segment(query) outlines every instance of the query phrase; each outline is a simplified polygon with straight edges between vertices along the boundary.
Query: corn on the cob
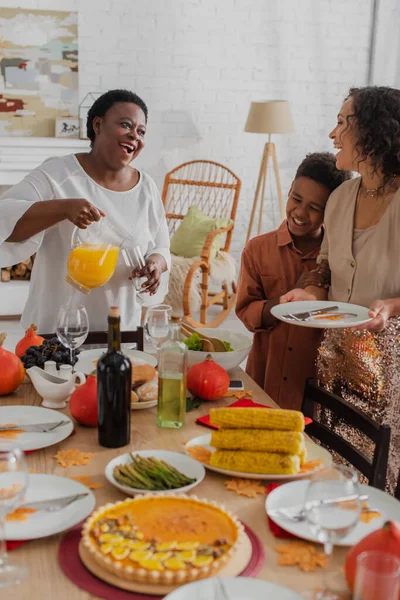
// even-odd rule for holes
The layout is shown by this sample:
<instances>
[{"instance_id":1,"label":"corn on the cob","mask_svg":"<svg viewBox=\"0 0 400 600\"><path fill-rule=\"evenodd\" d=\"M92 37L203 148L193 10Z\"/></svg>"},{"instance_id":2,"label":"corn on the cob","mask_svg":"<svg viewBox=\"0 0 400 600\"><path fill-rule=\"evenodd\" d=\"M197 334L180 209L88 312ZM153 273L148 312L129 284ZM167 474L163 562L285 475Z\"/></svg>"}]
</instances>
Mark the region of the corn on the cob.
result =
<instances>
[{"instance_id":1,"label":"corn on the cob","mask_svg":"<svg viewBox=\"0 0 400 600\"><path fill-rule=\"evenodd\" d=\"M301 412L292 410L255 408L212 408L210 411L210 420L211 424L220 426L226 428L232 428L261 429L295 431L300 432L304 431L304 417Z\"/></svg>"},{"instance_id":2,"label":"corn on the cob","mask_svg":"<svg viewBox=\"0 0 400 600\"><path fill-rule=\"evenodd\" d=\"M217 450L211 454L210 461L210 465L216 467L239 472L262 474L294 474L299 472L300 466L300 459L298 455L258 452L222 450Z\"/></svg>"},{"instance_id":3,"label":"corn on the cob","mask_svg":"<svg viewBox=\"0 0 400 600\"><path fill-rule=\"evenodd\" d=\"M301 466L306 462L308 457L307 448L305 444L304 445L302 449L299 454L300 460L300 464Z\"/></svg>"},{"instance_id":4,"label":"corn on the cob","mask_svg":"<svg viewBox=\"0 0 400 600\"><path fill-rule=\"evenodd\" d=\"M304 435L299 432L270 430L248 429L223 429L212 431L211 445L217 449L240 450L271 452L283 454L296 454L300 455L304 449Z\"/></svg>"}]
</instances>

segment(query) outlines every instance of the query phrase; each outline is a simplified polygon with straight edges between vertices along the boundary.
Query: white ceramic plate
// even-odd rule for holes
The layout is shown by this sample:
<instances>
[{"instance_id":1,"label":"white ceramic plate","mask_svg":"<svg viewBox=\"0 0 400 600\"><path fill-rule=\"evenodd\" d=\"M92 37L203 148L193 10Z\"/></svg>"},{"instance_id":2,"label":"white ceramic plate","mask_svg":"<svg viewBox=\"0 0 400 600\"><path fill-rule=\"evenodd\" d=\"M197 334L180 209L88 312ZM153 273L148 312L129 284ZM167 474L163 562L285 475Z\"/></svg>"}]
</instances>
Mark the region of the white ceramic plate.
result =
<instances>
[{"instance_id":1,"label":"white ceramic plate","mask_svg":"<svg viewBox=\"0 0 400 600\"><path fill-rule=\"evenodd\" d=\"M97 361L108 348L97 348L99 349L83 350L78 356L78 360L74 367L74 371L80 371L87 375L96 369L95 361ZM123 353L135 363L138 364L148 364L157 367L157 359L153 356L151 354L136 350L123 349Z\"/></svg>"},{"instance_id":2,"label":"white ceramic plate","mask_svg":"<svg viewBox=\"0 0 400 600\"><path fill-rule=\"evenodd\" d=\"M13 424L20 425L23 430L23 425L39 423L56 422L64 420L69 422L65 425L61 426L52 432L27 432L20 434L13 442L24 451L35 450L50 446L60 442L68 437L71 433L73 429L73 422L68 416L57 411L40 407L35 407L23 405L17 406L4 406L0 407L0 425Z\"/></svg>"},{"instance_id":3,"label":"white ceramic plate","mask_svg":"<svg viewBox=\"0 0 400 600\"><path fill-rule=\"evenodd\" d=\"M300 473L292 475L257 474L243 472L233 471L212 466L208 464L203 464L207 469L226 475L251 479L262 480L271 480L269 481L282 480L289 481L300 479L308 478L312 472ZM332 458L329 452L325 449L313 443L306 440L306 444L308 455L307 460L323 460L323 468L332 464ZM216 449L210 445L211 439L211 434L206 434L192 439L185 446L185 451L187 454L187 448L194 446L201 446L211 451Z\"/></svg>"},{"instance_id":4,"label":"white ceramic plate","mask_svg":"<svg viewBox=\"0 0 400 600\"><path fill-rule=\"evenodd\" d=\"M184 454L180 453L163 450L147 450L143 451L134 452L135 455L139 455L145 457L153 457L159 460L165 461L188 477L196 479L195 483L169 491L172 493L183 493L188 491L198 485L205 478L205 470L202 464ZM105 471L105 475L108 481L124 493L130 496L140 493L151 493L155 495L167 492L164 490L148 492L146 490L128 487L117 482L113 476L113 471L116 465L132 462L129 453L119 456L110 461L107 465Z\"/></svg>"},{"instance_id":5,"label":"white ceramic plate","mask_svg":"<svg viewBox=\"0 0 400 600\"><path fill-rule=\"evenodd\" d=\"M333 301L303 301L301 302L295 302L276 305L271 309L271 313L278 319L287 323L304 327L319 328L329 329L330 328L342 328L360 325L366 323L372 319L368 315L368 308L352 304ZM350 313L356 315L353 317L346 317L340 320L332 320L328 318L320 318L313 317L305 321L296 321L291 319L285 318L285 314L293 314L331 307L332 306L337 306L338 310L331 313L333 315L336 313Z\"/></svg>"},{"instance_id":6,"label":"white ceramic plate","mask_svg":"<svg viewBox=\"0 0 400 600\"><path fill-rule=\"evenodd\" d=\"M141 402L135 402L131 403L131 409L134 410L140 410L148 408L153 408L151 407L157 406L158 400L151 400L153 401Z\"/></svg>"},{"instance_id":7,"label":"white ceramic plate","mask_svg":"<svg viewBox=\"0 0 400 600\"><path fill-rule=\"evenodd\" d=\"M295 592L275 583L252 578L242 577L234 578L221 578L229 600L301 600L302 597ZM166 596L164 600L203 600L207 599L211 600L218 597L217 593L216 578L208 578L191 583L178 588Z\"/></svg>"},{"instance_id":8,"label":"white ceramic plate","mask_svg":"<svg viewBox=\"0 0 400 600\"><path fill-rule=\"evenodd\" d=\"M25 540L43 538L69 529L88 517L95 507L95 498L93 493L85 486L80 483L65 477L41 474L30 474L28 486L23 503L46 500L82 493L88 493L87 497L78 500L65 508L54 512L38 511L28 516L25 521L5 521L5 534L6 540Z\"/></svg>"},{"instance_id":9,"label":"white ceramic plate","mask_svg":"<svg viewBox=\"0 0 400 600\"><path fill-rule=\"evenodd\" d=\"M318 543L317 537L312 532L307 522L294 522L277 515L275 511L280 508L285 508L304 505L308 483L305 481L298 481L280 486L270 493L266 500L266 511L268 515L274 522L287 531L301 538ZM378 510L383 516L373 519L370 523L366 523L359 521L351 532L340 541L336 542L335 545L342 546L354 546L360 540L373 531L381 528L384 523L389 520L400 521L400 502L388 494L375 488L365 485L360 485L360 494L365 494L369 495L368 504L370 507Z\"/></svg>"}]
</instances>

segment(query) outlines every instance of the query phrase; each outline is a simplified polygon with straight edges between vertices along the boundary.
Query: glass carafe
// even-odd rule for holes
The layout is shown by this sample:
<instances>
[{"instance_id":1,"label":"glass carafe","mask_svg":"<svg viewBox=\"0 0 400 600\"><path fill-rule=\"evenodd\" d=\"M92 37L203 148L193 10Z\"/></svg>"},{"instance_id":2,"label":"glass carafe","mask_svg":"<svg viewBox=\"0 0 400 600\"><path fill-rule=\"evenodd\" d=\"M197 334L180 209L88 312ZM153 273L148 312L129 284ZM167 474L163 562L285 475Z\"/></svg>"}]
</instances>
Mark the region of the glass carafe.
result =
<instances>
[{"instance_id":1,"label":"glass carafe","mask_svg":"<svg viewBox=\"0 0 400 600\"><path fill-rule=\"evenodd\" d=\"M92 289L100 287L109 281L113 275L116 267L120 251L124 244L129 242L129 235L113 226L106 217L97 222L93 222L86 230L75 227L72 235L71 244L71 251L68 259L66 281L81 292L88 295ZM129 259L129 253L124 252L124 260L126 264Z\"/></svg>"}]
</instances>

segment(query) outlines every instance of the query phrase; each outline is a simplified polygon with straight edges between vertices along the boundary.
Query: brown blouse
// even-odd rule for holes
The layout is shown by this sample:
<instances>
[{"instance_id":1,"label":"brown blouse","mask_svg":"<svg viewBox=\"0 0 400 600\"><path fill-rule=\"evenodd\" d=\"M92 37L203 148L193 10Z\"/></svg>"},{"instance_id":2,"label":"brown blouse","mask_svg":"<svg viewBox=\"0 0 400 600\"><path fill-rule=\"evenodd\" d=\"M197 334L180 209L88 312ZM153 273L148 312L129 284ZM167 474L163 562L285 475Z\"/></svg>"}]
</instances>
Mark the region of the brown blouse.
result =
<instances>
[{"instance_id":1,"label":"brown blouse","mask_svg":"<svg viewBox=\"0 0 400 600\"><path fill-rule=\"evenodd\" d=\"M305 328L286 324L279 321L266 330L261 327L262 310L266 300L282 295L294 287L302 273L315 269L319 248L305 256L295 247L285 220L277 230L254 238L247 245L242 254L241 268L236 309L236 314L249 330L255 334L252 348L247 363L246 372L283 408L300 410L306 378L315 376L315 362L321 335L321 330Z\"/></svg>"}]
</instances>

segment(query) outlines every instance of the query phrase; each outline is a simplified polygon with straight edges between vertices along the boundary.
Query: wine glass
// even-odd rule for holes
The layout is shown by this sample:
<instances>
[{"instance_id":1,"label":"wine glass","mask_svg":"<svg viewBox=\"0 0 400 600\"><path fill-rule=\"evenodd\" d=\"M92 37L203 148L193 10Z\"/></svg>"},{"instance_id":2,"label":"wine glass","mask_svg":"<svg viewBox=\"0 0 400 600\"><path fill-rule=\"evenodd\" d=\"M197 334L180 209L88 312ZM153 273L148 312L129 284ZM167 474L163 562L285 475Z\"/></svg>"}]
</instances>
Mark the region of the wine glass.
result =
<instances>
[{"instance_id":1,"label":"wine glass","mask_svg":"<svg viewBox=\"0 0 400 600\"><path fill-rule=\"evenodd\" d=\"M125 264L131 268L139 271L143 269L146 265L145 259L141 250L141 246L134 246L132 247L123 247L121 250L121 254L125 262ZM138 293L145 291L142 285L148 280L147 275L142 277L136 277L132 278L133 285Z\"/></svg>"},{"instance_id":2,"label":"wine glass","mask_svg":"<svg viewBox=\"0 0 400 600\"><path fill-rule=\"evenodd\" d=\"M329 561L332 554L334 543L349 534L359 520L361 508L361 503L359 499L358 475L350 468L340 465L335 465L332 467L316 473L310 479L304 506L307 520L312 532L324 546L324 551ZM306 592L304 597L315 600L340 600L340 596L328 588L326 570L324 570L323 590L316 592Z\"/></svg>"},{"instance_id":3,"label":"wine glass","mask_svg":"<svg viewBox=\"0 0 400 600\"><path fill-rule=\"evenodd\" d=\"M28 574L28 569L27 565L11 562L8 558L6 547L5 534L5 519L6 515L17 507L24 496L28 482L28 471L23 452L14 444L7 442L0 442L0 588L14 585L21 582L27 578Z\"/></svg>"},{"instance_id":4,"label":"wine glass","mask_svg":"<svg viewBox=\"0 0 400 600\"><path fill-rule=\"evenodd\" d=\"M74 306L69 305L65 306L61 306L57 320L56 333L59 340L65 347L69 348L70 352L71 365L74 366L74 350L82 345L88 336L89 330L89 321L87 312L85 306Z\"/></svg>"},{"instance_id":5,"label":"wine glass","mask_svg":"<svg viewBox=\"0 0 400 600\"><path fill-rule=\"evenodd\" d=\"M387 553L379 551L367 551L362 553L357 557L357 561L354 592L354 600L398 600L400 592L400 560L397 556Z\"/></svg>"},{"instance_id":6,"label":"wine glass","mask_svg":"<svg viewBox=\"0 0 400 600\"><path fill-rule=\"evenodd\" d=\"M148 308L147 316L146 331L156 347L158 352L163 343L168 339L170 314L172 309L170 305L164 304L159 305Z\"/></svg>"}]
</instances>

